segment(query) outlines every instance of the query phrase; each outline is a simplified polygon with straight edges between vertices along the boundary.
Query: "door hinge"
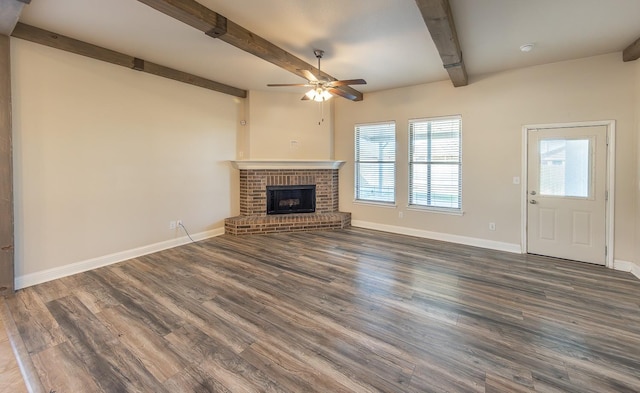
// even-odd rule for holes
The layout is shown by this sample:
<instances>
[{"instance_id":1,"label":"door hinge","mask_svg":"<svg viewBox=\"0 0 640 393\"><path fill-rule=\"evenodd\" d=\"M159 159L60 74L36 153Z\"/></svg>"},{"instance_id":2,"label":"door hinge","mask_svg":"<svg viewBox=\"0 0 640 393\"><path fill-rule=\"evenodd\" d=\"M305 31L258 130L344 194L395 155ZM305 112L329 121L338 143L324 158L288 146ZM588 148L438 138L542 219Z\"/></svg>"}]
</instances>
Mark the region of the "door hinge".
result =
<instances>
[{"instance_id":1,"label":"door hinge","mask_svg":"<svg viewBox=\"0 0 640 393\"><path fill-rule=\"evenodd\" d=\"M605 257L608 256L608 248L609 247L605 246Z\"/></svg>"},{"instance_id":2,"label":"door hinge","mask_svg":"<svg viewBox=\"0 0 640 393\"><path fill-rule=\"evenodd\" d=\"M608 201L609 199L609 194L607 189L605 192L605 201Z\"/></svg>"}]
</instances>

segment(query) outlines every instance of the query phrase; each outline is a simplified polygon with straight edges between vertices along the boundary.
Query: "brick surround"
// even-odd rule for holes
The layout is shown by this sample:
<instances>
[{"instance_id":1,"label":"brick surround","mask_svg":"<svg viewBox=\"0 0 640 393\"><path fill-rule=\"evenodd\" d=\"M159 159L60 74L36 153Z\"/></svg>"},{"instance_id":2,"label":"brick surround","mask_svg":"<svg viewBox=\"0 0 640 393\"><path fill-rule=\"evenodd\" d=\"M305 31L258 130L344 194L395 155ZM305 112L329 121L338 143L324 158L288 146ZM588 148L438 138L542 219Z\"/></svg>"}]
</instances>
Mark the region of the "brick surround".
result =
<instances>
[{"instance_id":1,"label":"brick surround","mask_svg":"<svg viewBox=\"0 0 640 393\"><path fill-rule=\"evenodd\" d=\"M225 219L225 233L234 235L264 233L318 230L344 228L350 226L351 214L339 212L338 187L338 169L240 169L240 216ZM266 186L282 186L283 185L316 185L316 213L310 213L270 215L266 215Z\"/></svg>"}]
</instances>

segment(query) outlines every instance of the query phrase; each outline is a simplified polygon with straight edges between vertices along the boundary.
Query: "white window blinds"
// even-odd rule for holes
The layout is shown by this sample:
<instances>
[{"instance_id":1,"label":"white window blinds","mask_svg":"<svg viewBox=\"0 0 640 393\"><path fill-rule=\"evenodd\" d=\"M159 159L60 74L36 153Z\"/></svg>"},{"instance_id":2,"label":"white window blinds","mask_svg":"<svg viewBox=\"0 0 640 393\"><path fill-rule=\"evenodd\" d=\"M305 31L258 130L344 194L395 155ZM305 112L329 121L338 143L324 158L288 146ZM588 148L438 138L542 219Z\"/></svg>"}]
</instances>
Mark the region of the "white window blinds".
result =
<instances>
[{"instance_id":1,"label":"white window blinds","mask_svg":"<svg viewBox=\"0 0 640 393\"><path fill-rule=\"evenodd\" d=\"M461 120L460 116L453 117L411 120L409 124L409 141L410 145L409 170L410 175L409 190L409 204L451 210L461 210Z\"/></svg>"},{"instance_id":2,"label":"white window blinds","mask_svg":"<svg viewBox=\"0 0 640 393\"><path fill-rule=\"evenodd\" d=\"M355 200L391 203L395 203L395 163L396 155L395 122L363 124L355 125Z\"/></svg>"}]
</instances>

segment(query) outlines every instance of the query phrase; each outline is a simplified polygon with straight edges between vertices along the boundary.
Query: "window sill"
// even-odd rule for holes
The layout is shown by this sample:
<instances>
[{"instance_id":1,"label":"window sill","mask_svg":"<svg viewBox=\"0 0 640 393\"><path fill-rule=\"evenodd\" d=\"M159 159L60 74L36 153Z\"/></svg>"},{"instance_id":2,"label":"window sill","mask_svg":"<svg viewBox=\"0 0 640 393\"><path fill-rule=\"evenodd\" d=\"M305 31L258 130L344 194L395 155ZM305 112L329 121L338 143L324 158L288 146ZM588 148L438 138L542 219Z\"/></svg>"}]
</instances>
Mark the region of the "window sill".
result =
<instances>
[{"instance_id":1,"label":"window sill","mask_svg":"<svg viewBox=\"0 0 640 393\"><path fill-rule=\"evenodd\" d=\"M407 210L424 212L442 214L460 216L465 215L463 210L443 208L438 208L414 205L407 206Z\"/></svg>"},{"instance_id":2,"label":"window sill","mask_svg":"<svg viewBox=\"0 0 640 393\"><path fill-rule=\"evenodd\" d=\"M386 208L396 208L397 206L398 205L394 202L378 202L374 201L358 200L354 200L353 202L354 204L363 205L368 205Z\"/></svg>"}]
</instances>

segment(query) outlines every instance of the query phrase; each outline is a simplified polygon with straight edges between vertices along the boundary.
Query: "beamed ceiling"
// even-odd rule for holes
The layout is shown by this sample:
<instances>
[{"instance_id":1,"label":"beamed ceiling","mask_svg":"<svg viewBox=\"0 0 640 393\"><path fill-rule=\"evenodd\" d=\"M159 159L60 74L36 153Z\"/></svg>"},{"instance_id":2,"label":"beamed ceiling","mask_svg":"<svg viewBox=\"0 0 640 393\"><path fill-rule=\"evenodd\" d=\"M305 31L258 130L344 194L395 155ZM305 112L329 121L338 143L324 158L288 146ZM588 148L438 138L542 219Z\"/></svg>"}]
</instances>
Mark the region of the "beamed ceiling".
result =
<instances>
[{"instance_id":1,"label":"beamed ceiling","mask_svg":"<svg viewBox=\"0 0 640 393\"><path fill-rule=\"evenodd\" d=\"M33 25L56 42L58 33L67 39L118 53L127 66L178 80L198 76L196 85L219 86L227 93L248 90L266 90L303 92L304 88L266 88L267 83L304 83L298 69L315 69L314 49L325 49L322 68L330 78L345 79L364 78L369 84L355 87L353 95L368 92L450 79L455 86L463 86L484 74L516 68L623 51L625 60L636 60L640 55L640 24L636 21L640 11L640 1L636 0L480 0L334 0L312 1L288 0L86 0L0 0L0 28L11 23L11 13L18 13L23 30ZM522 53L519 46L534 43L534 51Z\"/></svg>"}]
</instances>

